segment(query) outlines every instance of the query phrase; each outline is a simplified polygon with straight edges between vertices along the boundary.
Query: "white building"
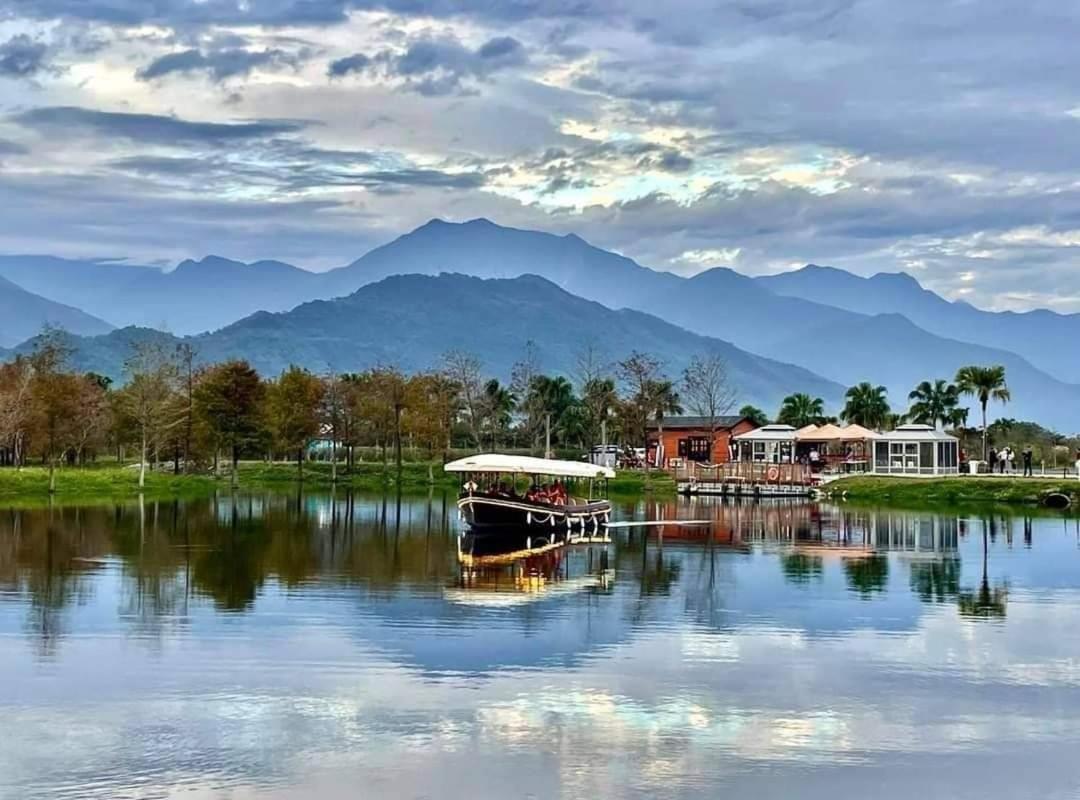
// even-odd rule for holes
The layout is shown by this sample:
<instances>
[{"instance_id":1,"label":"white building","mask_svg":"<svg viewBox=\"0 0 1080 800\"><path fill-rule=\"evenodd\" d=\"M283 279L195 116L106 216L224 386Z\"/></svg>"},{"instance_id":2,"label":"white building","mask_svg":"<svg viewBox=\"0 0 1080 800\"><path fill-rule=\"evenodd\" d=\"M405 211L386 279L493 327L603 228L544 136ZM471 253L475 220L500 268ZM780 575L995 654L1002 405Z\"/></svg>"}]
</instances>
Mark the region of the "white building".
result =
<instances>
[{"instance_id":1,"label":"white building","mask_svg":"<svg viewBox=\"0 0 1080 800\"><path fill-rule=\"evenodd\" d=\"M959 474L959 440L928 425L910 424L897 427L894 431L876 434L873 440L873 456L869 470L875 474L946 475Z\"/></svg>"},{"instance_id":2,"label":"white building","mask_svg":"<svg viewBox=\"0 0 1080 800\"><path fill-rule=\"evenodd\" d=\"M771 424L745 433L734 436L733 441L738 445L738 460L746 462L773 463L792 463L796 437L796 429L791 425Z\"/></svg>"}]
</instances>

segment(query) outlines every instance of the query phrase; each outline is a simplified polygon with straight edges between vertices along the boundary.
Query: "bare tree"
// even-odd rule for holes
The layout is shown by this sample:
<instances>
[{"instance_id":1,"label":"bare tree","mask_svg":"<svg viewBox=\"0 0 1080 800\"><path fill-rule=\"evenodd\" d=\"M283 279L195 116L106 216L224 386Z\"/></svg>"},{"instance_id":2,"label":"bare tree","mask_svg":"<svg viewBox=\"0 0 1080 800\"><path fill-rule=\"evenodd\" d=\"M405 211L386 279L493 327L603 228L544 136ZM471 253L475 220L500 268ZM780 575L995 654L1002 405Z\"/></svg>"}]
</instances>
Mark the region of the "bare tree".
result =
<instances>
[{"instance_id":1,"label":"bare tree","mask_svg":"<svg viewBox=\"0 0 1080 800\"><path fill-rule=\"evenodd\" d=\"M509 392L518 401L518 409L524 416L524 432L533 449L537 447L544 420L543 409L538 406L533 388L538 377L542 375L538 347L532 339L526 342L524 356L512 366ZM491 396L486 398L490 407ZM489 416L492 409L488 408Z\"/></svg>"},{"instance_id":2,"label":"bare tree","mask_svg":"<svg viewBox=\"0 0 1080 800\"><path fill-rule=\"evenodd\" d=\"M72 352L65 334L58 329L47 328L37 340L31 359L33 370L33 379L31 389L31 406L36 430L42 435L48 464L50 493L55 492L57 459L67 447L72 435L73 422L78 414L78 378L67 370L67 364Z\"/></svg>"},{"instance_id":3,"label":"bare tree","mask_svg":"<svg viewBox=\"0 0 1080 800\"><path fill-rule=\"evenodd\" d=\"M323 428L330 439L331 484L337 484L337 443L347 437L348 388L344 379L329 371L322 377L323 389L320 407L320 417Z\"/></svg>"},{"instance_id":4,"label":"bare tree","mask_svg":"<svg viewBox=\"0 0 1080 800\"><path fill-rule=\"evenodd\" d=\"M184 468L185 472L191 471L192 462L192 446L194 431L194 398L196 379L195 363L198 352L194 346L185 342L178 345L176 352L179 378L182 384L183 398L183 448Z\"/></svg>"},{"instance_id":5,"label":"bare tree","mask_svg":"<svg viewBox=\"0 0 1080 800\"><path fill-rule=\"evenodd\" d=\"M648 471L647 443L647 431L649 419L655 407L655 388L661 380L661 366L659 361L650 354L635 351L617 364L617 373L627 395L626 406L629 436L637 441L642 443L646 450L645 466Z\"/></svg>"},{"instance_id":6,"label":"bare tree","mask_svg":"<svg viewBox=\"0 0 1080 800\"><path fill-rule=\"evenodd\" d=\"M74 385L78 395L76 400L78 411L73 420L72 445L76 461L84 463L86 450L91 443L103 436L111 421L109 400L105 383L90 376L81 376Z\"/></svg>"},{"instance_id":7,"label":"bare tree","mask_svg":"<svg viewBox=\"0 0 1080 800\"><path fill-rule=\"evenodd\" d=\"M0 366L0 441L8 448L11 464L17 467L22 465L23 455L23 446L30 417L31 407L30 400L34 379L34 369L31 360L22 356L17 356L14 361Z\"/></svg>"},{"instance_id":8,"label":"bare tree","mask_svg":"<svg viewBox=\"0 0 1080 800\"><path fill-rule=\"evenodd\" d=\"M736 403L737 394L728 372L724 359L716 351L702 356L694 356L684 371L682 383L682 394L691 412L705 419L710 431L710 460L712 460L712 449L714 445L720 417L730 412Z\"/></svg>"},{"instance_id":9,"label":"bare tree","mask_svg":"<svg viewBox=\"0 0 1080 800\"><path fill-rule=\"evenodd\" d=\"M575 366L572 376L580 392L584 392L584 388L591 383L607 379L611 373L611 364L605 351L594 341L588 341L577 353L575 357Z\"/></svg>"},{"instance_id":10,"label":"bare tree","mask_svg":"<svg viewBox=\"0 0 1080 800\"><path fill-rule=\"evenodd\" d=\"M144 488L147 461L151 447L157 448L166 434L184 420L177 401L178 368L174 357L159 342L140 342L133 345L132 353L125 363L125 370L130 380L121 392L122 407L138 429L140 446L139 486Z\"/></svg>"},{"instance_id":11,"label":"bare tree","mask_svg":"<svg viewBox=\"0 0 1080 800\"><path fill-rule=\"evenodd\" d=\"M462 404L471 435L478 446L481 442L481 429L484 418L484 397L481 361L474 355L462 350L451 350L443 356L445 374L460 387Z\"/></svg>"}]
</instances>

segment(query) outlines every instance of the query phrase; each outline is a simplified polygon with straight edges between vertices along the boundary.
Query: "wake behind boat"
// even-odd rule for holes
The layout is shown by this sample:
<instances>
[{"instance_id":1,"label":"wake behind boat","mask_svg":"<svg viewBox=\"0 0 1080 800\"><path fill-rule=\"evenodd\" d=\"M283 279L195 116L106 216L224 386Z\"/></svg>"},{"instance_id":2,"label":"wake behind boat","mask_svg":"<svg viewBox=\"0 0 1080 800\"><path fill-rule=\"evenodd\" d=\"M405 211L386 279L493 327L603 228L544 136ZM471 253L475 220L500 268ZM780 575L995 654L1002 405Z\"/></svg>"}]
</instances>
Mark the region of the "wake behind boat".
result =
<instances>
[{"instance_id":1,"label":"wake behind boat","mask_svg":"<svg viewBox=\"0 0 1080 800\"><path fill-rule=\"evenodd\" d=\"M596 483L616 476L610 468L588 463L499 454L481 454L450 462L443 467L446 472L466 475L458 505L467 524L475 531L525 532L533 537L542 536L553 542L558 538L598 532L610 518L611 504L607 499L593 499ZM586 498L575 497L573 492L583 488L587 491ZM523 477L528 486L519 494Z\"/></svg>"}]
</instances>

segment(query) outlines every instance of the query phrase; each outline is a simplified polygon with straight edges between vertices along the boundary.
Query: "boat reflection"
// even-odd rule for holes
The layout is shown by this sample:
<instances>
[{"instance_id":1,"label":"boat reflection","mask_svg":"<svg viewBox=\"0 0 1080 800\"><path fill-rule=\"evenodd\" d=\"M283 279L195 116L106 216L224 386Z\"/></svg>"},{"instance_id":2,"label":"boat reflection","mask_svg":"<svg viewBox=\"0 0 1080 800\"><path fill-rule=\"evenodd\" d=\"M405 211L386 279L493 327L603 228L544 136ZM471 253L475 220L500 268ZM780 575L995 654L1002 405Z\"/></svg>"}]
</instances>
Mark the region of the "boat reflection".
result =
<instances>
[{"instance_id":1,"label":"boat reflection","mask_svg":"<svg viewBox=\"0 0 1080 800\"><path fill-rule=\"evenodd\" d=\"M518 537L502 532L487 534L465 533L459 537L458 557L460 574L457 584L445 590L444 597L451 602L461 605L496 607L519 605L580 592L610 592L614 583L614 572L607 547L610 539L600 536L586 543L570 544L559 542L530 547L533 542L524 536Z\"/></svg>"}]
</instances>

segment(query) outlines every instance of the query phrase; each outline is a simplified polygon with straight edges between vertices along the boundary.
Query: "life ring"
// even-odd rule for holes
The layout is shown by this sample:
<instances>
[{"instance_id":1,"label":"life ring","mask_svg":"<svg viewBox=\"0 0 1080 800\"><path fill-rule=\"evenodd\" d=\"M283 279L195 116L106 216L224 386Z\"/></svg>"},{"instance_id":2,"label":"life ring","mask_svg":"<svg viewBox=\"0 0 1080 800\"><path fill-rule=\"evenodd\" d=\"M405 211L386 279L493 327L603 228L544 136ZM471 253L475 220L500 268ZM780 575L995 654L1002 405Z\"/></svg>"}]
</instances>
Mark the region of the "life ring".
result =
<instances>
[{"instance_id":1,"label":"life ring","mask_svg":"<svg viewBox=\"0 0 1080 800\"><path fill-rule=\"evenodd\" d=\"M766 474L767 480L772 481L779 481L780 472L779 467L775 465L769 467Z\"/></svg>"}]
</instances>

